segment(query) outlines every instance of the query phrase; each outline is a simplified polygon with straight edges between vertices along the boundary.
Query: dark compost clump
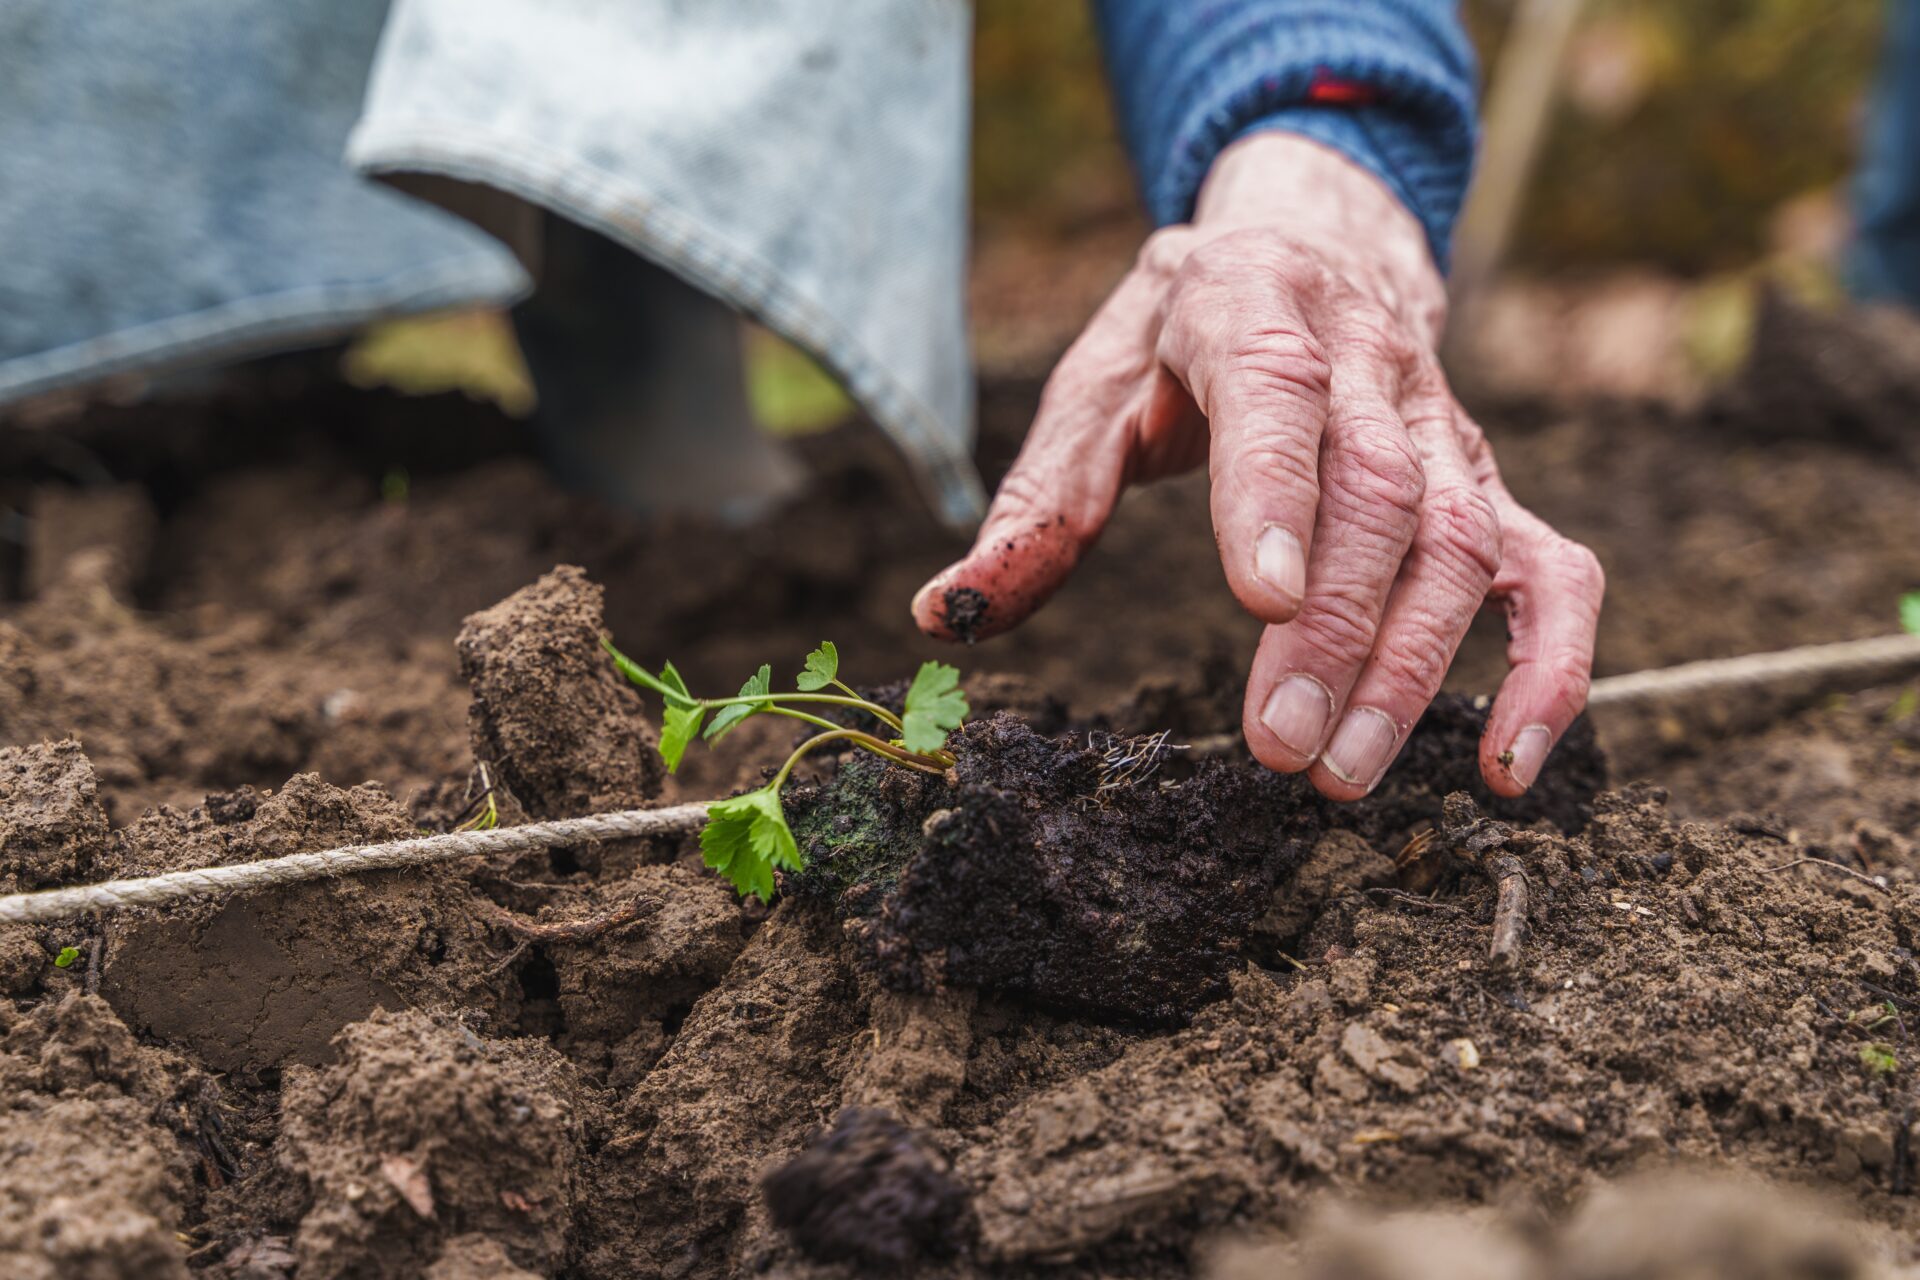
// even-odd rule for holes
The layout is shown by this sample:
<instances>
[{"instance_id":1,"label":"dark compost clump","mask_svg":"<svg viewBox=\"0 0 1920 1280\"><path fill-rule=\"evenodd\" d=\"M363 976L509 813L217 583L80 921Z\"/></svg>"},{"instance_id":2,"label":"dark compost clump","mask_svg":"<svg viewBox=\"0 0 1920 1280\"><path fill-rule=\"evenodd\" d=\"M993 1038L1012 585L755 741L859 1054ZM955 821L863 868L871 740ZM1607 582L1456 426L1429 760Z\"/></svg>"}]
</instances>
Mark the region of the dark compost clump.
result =
<instances>
[{"instance_id":1,"label":"dark compost clump","mask_svg":"<svg viewBox=\"0 0 1920 1280\"><path fill-rule=\"evenodd\" d=\"M901 990L935 990L950 984L1019 994L1047 1007L1146 1024L1174 1024L1223 994L1270 887L1303 859L1321 829L1320 806L1302 780L1212 761L1183 782L1115 777L1084 738L1043 736L1005 713L967 726L951 743L959 759L948 781L909 775L863 758L850 759L832 783L794 796L795 828L813 867L795 881L798 892L832 899L884 983Z\"/></svg>"},{"instance_id":2,"label":"dark compost clump","mask_svg":"<svg viewBox=\"0 0 1920 1280\"><path fill-rule=\"evenodd\" d=\"M1483 814L1520 827L1546 820L1563 834L1577 834L1593 817L1593 799L1609 785L1607 760L1588 717L1578 717L1554 748L1539 779L1522 797L1497 797L1481 778L1478 752L1490 705L1487 698L1445 693L1434 701L1409 735L1407 743L1375 792L1356 806L1329 806L1329 824L1354 831L1384 848L1439 820L1443 798L1454 792L1469 793Z\"/></svg>"},{"instance_id":3,"label":"dark compost clump","mask_svg":"<svg viewBox=\"0 0 1920 1280\"><path fill-rule=\"evenodd\" d=\"M929 1256L950 1256L963 1245L968 1203L966 1189L952 1175L949 1161L929 1140L881 1109L849 1107L801 1153L767 1175L762 1184L771 1218L811 1258L826 1263L845 1261L896 1271Z\"/></svg>"}]
</instances>

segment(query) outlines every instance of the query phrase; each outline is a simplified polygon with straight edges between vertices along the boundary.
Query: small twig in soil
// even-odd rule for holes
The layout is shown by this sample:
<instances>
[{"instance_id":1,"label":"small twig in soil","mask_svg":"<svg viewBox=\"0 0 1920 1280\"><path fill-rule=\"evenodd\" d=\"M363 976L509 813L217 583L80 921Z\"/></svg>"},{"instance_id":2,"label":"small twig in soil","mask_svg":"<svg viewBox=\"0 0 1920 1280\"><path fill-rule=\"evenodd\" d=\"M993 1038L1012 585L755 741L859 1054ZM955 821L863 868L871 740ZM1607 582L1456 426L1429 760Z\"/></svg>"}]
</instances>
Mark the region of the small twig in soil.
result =
<instances>
[{"instance_id":1,"label":"small twig in soil","mask_svg":"<svg viewBox=\"0 0 1920 1280\"><path fill-rule=\"evenodd\" d=\"M1490 957L1495 964L1514 964L1518 962L1528 929L1529 890L1526 876L1518 860L1512 856L1505 855L1489 860L1488 869L1498 888Z\"/></svg>"},{"instance_id":2,"label":"small twig in soil","mask_svg":"<svg viewBox=\"0 0 1920 1280\"><path fill-rule=\"evenodd\" d=\"M97 995L100 986L103 943L100 922L96 913L92 923L95 931L89 945L89 953L85 983L85 992L89 995Z\"/></svg>"},{"instance_id":3,"label":"small twig in soil","mask_svg":"<svg viewBox=\"0 0 1920 1280\"><path fill-rule=\"evenodd\" d=\"M530 942L573 943L592 939L655 914L663 905L660 899L641 896L613 910L580 920L545 922L531 921L494 904L488 914L495 923L517 938Z\"/></svg>"},{"instance_id":4,"label":"small twig in soil","mask_svg":"<svg viewBox=\"0 0 1920 1280\"><path fill-rule=\"evenodd\" d=\"M1883 878L1873 876L1830 860L1811 856L1803 856L1779 865L1761 868L1762 873L1770 873L1782 871L1806 864L1821 866L1839 872L1885 892L1892 892Z\"/></svg>"},{"instance_id":5,"label":"small twig in soil","mask_svg":"<svg viewBox=\"0 0 1920 1280\"><path fill-rule=\"evenodd\" d=\"M209 1080L201 1089L193 1104L194 1138L210 1188L217 1190L240 1174L240 1163L224 1137L224 1124L221 1118L222 1103L217 1085Z\"/></svg>"},{"instance_id":6,"label":"small twig in soil","mask_svg":"<svg viewBox=\"0 0 1920 1280\"><path fill-rule=\"evenodd\" d=\"M529 948L531 943L525 940L520 940L514 946L504 957L489 968L486 973L486 977L491 978L511 968Z\"/></svg>"},{"instance_id":7,"label":"small twig in soil","mask_svg":"<svg viewBox=\"0 0 1920 1280\"><path fill-rule=\"evenodd\" d=\"M1371 887L1361 890L1359 894L1342 895L1342 900L1360 896L1375 895L1433 910L1454 914L1464 914L1463 908L1453 904L1438 901L1398 889L1386 887Z\"/></svg>"},{"instance_id":8,"label":"small twig in soil","mask_svg":"<svg viewBox=\"0 0 1920 1280\"><path fill-rule=\"evenodd\" d=\"M1916 1002L1912 997L1897 993L1862 979L1853 979L1860 986L1872 993L1880 996L1891 1002L1911 1008L1920 1008L1920 1002Z\"/></svg>"}]
</instances>

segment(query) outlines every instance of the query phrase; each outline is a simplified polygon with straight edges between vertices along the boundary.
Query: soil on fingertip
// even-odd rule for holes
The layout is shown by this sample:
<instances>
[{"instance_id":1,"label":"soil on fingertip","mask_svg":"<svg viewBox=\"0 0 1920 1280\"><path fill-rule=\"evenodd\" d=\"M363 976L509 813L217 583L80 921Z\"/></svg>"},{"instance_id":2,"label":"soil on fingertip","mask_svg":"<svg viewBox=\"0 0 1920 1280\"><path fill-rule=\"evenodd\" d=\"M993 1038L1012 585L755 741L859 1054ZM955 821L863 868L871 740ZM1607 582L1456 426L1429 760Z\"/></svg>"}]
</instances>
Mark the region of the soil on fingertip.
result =
<instances>
[{"instance_id":1,"label":"soil on fingertip","mask_svg":"<svg viewBox=\"0 0 1920 1280\"><path fill-rule=\"evenodd\" d=\"M649 755L658 707L603 666L599 636L710 691L835 639L848 679L898 683L925 657L959 658L975 714L941 780L847 756L810 761L791 798L809 867L770 908L737 899L685 839L554 848L0 934L0 1272L25 1276L300 1277L973 1276L1428 1275L1452 1254L1393 1252L1403 1218L1510 1275L1678 1274L1735 1267L1762 1228L1740 1213L1761 1180L1813 1190L1847 1223L1839 1236L1787 1207L1767 1210L1767 1237L1823 1275L1871 1275L1916 1229L1913 1076L1920 1067L1920 734L1912 686L1605 714L1572 730L1521 802L1493 798L1473 764L1504 637L1477 634L1376 794L1344 807L1255 767L1232 738L1257 627L1221 588L1200 479L1134 494L1068 588L1027 626L963 652L921 638L906 602L964 543L933 524L877 438L841 432L797 445L814 478L810 499L753 525L627 515L560 493L530 460L513 426L471 405L262 381L202 399L99 409L51 428L0 427L0 502L32 519L0 563L0 892L447 830L494 807L503 822L712 795L759 784L795 738L762 717L663 778ZM1480 406L1515 492L1600 553L1611 580L1601 671L1889 631L1897 594L1920 583L1920 478L1886 422L1818 432L1780 420L1758 380L1694 412L1626 404ZM990 480L1008 463L1038 387L989 384L981 456ZM1490 953L1506 859L1529 889L1518 957ZM1827 360L1832 335L1787 324L1767 338L1774 370ZM1739 1197L1636 1180L1676 1159L1743 1180ZM1859 420L1844 369L1808 382L1833 423ZM1671 1259L1629 1257L1655 1207L1674 1207ZM1918 386L1889 355L1870 366L1892 404ZM1390 1202L1390 1216L1336 1217L1355 1196ZM379 495L392 466L411 473L404 501Z\"/></svg>"},{"instance_id":2,"label":"soil on fingertip","mask_svg":"<svg viewBox=\"0 0 1920 1280\"><path fill-rule=\"evenodd\" d=\"M972 645L992 615L990 601L984 593L974 588L964 587L948 589L942 596L941 619L956 639Z\"/></svg>"}]
</instances>

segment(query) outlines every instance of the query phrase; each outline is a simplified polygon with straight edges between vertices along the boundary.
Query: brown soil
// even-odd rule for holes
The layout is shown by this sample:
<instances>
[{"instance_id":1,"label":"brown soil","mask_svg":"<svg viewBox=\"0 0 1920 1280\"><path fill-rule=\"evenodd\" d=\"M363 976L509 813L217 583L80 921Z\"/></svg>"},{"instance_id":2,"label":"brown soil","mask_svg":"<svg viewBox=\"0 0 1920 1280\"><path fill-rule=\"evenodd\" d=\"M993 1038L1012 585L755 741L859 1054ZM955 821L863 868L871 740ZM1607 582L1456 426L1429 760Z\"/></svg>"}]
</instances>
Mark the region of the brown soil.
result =
<instances>
[{"instance_id":1,"label":"brown soil","mask_svg":"<svg viewBox=\"0 0 1920 1280\"><path fill-rule=\"evenodd\" d=\"M1758 1239L1777 1275L1870 1275L1878 1254L1780 1208L1766 1237L1719 1192L1594 1188L1671 1159L1819 1188L1878 1230L1914 1229L1913 1019L1920 1016L1920 732L1911 690L1683 709L1599 723L1620 780L1651 772L1669 788L1614 789L1584 728L1523 806L1495 805L1471 777L1472 699L1440 704L1375 798L1341 809L1234 758L1168 761L1153 778L1100 791L1106 746L1163 727L1184 740L1232 729L1254 628L1220 588L1197 480L1135 494L1073 585L1029 627L962 653L977 714L949 781L826 762L795 795L795 817L818 862L771 911L733 898L686 842L592 847L332 881L225 903L0 934L0 1272L52 1276L844 1276L861 1267L942 1275L1421 1275L1394 1241L1465 1241L1494 1275L1676 1275L1691 1256L1731 1266ZM470 816L486 778L505 821L722 792L755 782L793 738L758 721L661 779L642 702L601 662L598 633L713 690L833 637L856 681L896 681L939 649L913 634L905 601L959 546L921 513L897 464L867 436L806 441L814 497L760 526L641 520L560 495L525 458L508 424L456 401L406 402L269 376L206 401L97 411L55 428L0 428L0 503L32 515L29 543L1 558L0 890L387 839ZM1497 407L1485 416L1515 490L1602 555L1612 580L1602 670L1888 631L1896 594L1920 584L1920 474L1887 425L1845 405L1845 369L1786 422L1757 377L1692 416L1647 406ZM990 475L1007 462L1035 387L989 385L983 458ZM1362 1193L1404 1207L1493 1206L1468 1219L1332 1218L1326 1202ZM1768 372L1831 369L1828 332L1770 332ZM1632 1254L1657 1202L1689 1207L1655 1259ZM1455 683L1485 691L1500 637L1464 650ZM1525 873L1526 914L1495 918L1506 867ZM1896 353L1871 357L1888 399L1912 386ZM1491 955L1495 927L1526 926L1516 960ZM390 466L412 474L404 502L375 496Z\"/></svg>"}]
</instances>

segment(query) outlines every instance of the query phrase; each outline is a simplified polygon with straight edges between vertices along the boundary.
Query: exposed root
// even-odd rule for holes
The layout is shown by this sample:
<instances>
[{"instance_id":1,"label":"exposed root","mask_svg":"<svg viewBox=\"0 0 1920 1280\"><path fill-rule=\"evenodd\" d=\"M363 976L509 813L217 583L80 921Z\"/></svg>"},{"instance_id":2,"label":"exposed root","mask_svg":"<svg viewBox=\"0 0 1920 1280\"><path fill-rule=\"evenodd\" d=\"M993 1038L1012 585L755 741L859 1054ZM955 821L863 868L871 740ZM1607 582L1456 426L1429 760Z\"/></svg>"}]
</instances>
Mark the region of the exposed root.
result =
<instances>
[{"instance_id":1,"label":"exposed root","mask_svg":"<svg viewBox=\"0 0 1920 1280\"><path fill-rule=\"evenodd\" d=\"M1763 872L1769 873L1783 871L1797 866L1811 864L1839 872L1871 886L1883 892L1891 892L1884 877L1874 876L1826 859L1810 856L1803 856L1779 865L1763 868Z\"/></svg>"},{"instance_id":2,"label":"exposed root","mask_svg":"<svg viewBox=\"0 0 1920 1280\"><path fill-rule=\"evenodd\" d=\"M1456 905L1431 899L1408 891L1387 887L1376 886L1363 889L1356 894L1344 895L1345 898L1364 896L1373 896L1386 898L1426 909L1452 914L1464 914L1463 909Z\"/></svg>"},{"instance_id":3,"label":"exposed root","mask_svg":"<svg viewBox=\"0 0 1920 1280\"><path fill-rule=\"evenodd\" d=\"M617 908L581 920L538 922L529 920L494 904L482 902L483 913L494 923L523 942L574 943L592 939L651 916L659 911L663 904L660 899L640 896Z\"/></svg>"},{"instance_id":4,"label":"exposed root","mask_svg":"<svg viewBox=\"0 0 1920 1280\"><path fill-rule=\"evenodd\" d=\"M1189 750L1187 746L1170 743L1170 731L1162 730L1154 734L1124 737L1101 733L1089 733L1088 748L1101 752L1100 779L1095 792L1096 798L1103 800L1115 792L1141 785L1156 774L1171 753Z\"/></svg>"}]
</instances>

